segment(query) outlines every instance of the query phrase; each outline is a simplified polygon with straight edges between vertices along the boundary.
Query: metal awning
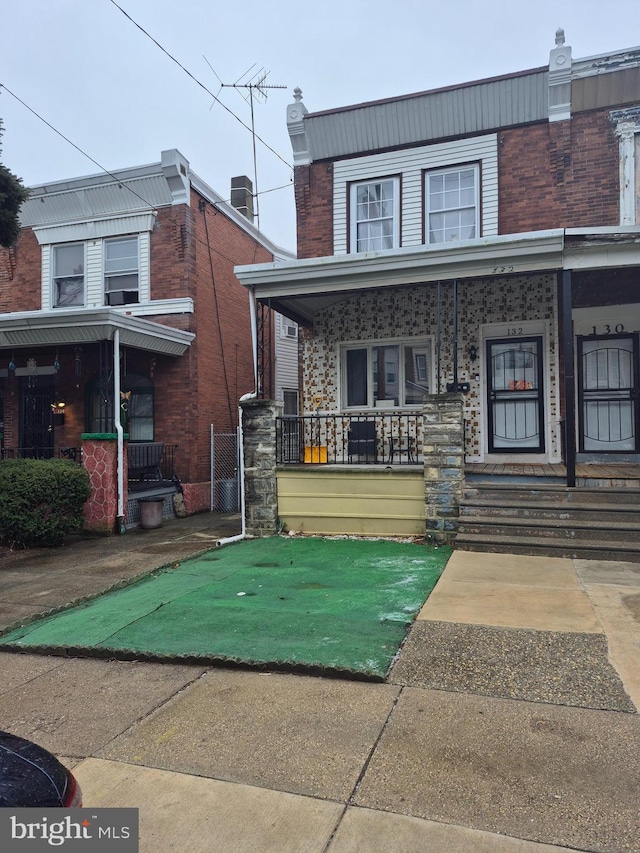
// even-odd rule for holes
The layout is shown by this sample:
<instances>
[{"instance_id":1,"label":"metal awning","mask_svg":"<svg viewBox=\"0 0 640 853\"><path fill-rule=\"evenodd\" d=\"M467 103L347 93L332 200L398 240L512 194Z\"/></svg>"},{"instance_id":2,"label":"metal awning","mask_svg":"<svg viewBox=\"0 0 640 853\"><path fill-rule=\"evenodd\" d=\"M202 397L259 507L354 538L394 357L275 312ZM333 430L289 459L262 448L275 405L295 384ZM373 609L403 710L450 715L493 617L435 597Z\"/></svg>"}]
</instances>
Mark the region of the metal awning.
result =
<instances>
[{"instance_id":1,"label":"metal awning","mask_svg":"<svg viewBox=\"0 0 640 853\"><path fill-rule=\"evenodd\" d=\"M121 346L127 346L159 354L181 356L186 352L195 337L195 334L148 320L127 315L109 308L92 310L41 311L0 314L0 348L10 348L77 345L113 339L115 331L119 329Z\"/></svg>"},{"instance_id":2,"label":"metal awning","mask_svg":"<svg viewBox=\"0 0 640 853\"><path fill-rule=\"evenodd\" d=\"M279 312L304 325L310 325L317 313L357 292L368 290L453 280L485 279L508 275L520 275L560 271L564 269L596 269L640 265L640 228L619 227L598 229L560 229L482 238L445 245L408 247L383 252L342 255L236 267L235 274L243 285L253 290L256 299L267 302Z\"/></svg>"}]
</instances>

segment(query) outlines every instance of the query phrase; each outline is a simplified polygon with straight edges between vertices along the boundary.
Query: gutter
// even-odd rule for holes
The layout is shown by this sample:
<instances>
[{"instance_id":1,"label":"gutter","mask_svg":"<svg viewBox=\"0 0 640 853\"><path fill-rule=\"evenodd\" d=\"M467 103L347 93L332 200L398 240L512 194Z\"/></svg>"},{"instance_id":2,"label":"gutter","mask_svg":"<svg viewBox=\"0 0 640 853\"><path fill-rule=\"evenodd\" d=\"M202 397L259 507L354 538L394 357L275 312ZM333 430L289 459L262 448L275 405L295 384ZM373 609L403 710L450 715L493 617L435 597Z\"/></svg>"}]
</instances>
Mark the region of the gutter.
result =
<instances>
[{"instance_id":1,"label":"gutter","mask_svg":"<svg viewBox=\"0 0 640 853\"><path fill-rule=\"evenodd\" d=\"M242 540L246 538L246 512L244 450L243 427L243 408L239 405L238 447L239 451L239 469L241 516L241 533L237 535L223 538L217 541L216 548ZM257 314L255 294L255 288L250 288L249 293L252 343L254 371L254 383L256 390L258 387L257 333ZM257 390L244 395L240 398L240 402L257 398Z\"/></svg>"},{"instance_id":2,"label":"gutter","mask_svg":"<svg viewBox=\"0 0 640 853\"><path fill-rule=\"evenodd\" d=\"M120 329L114 329L113 345L114 351L113 355L114 383L114 424L117 437L117 493L118 497L117 518L117 532L121 534L126 533L124 506L124 432L120 418Z\"/></svg>"}]
</instances>

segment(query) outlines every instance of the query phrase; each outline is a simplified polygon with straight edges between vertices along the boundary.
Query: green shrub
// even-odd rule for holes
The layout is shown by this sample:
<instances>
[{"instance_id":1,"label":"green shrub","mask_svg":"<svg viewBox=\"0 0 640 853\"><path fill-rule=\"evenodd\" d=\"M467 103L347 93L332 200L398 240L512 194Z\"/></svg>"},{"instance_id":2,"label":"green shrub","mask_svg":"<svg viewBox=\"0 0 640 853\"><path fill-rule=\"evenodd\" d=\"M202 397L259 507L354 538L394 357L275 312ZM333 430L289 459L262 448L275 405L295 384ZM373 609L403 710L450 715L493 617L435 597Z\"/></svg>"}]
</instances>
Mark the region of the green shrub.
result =
<instances>
[{"instance_id":1,"label":"green shrub","mask_svg":"<svg viewBox=\"0 0 640 853\"><path fill-rule=\"evenodd\" d=\"M81 529L83 522L83 506L90 493L88 474L82 466L66 460L48 460L14 459L0 462L0 540L8 545L29 547L61 545L67 534Z\"/></svg>"}]
</instances>

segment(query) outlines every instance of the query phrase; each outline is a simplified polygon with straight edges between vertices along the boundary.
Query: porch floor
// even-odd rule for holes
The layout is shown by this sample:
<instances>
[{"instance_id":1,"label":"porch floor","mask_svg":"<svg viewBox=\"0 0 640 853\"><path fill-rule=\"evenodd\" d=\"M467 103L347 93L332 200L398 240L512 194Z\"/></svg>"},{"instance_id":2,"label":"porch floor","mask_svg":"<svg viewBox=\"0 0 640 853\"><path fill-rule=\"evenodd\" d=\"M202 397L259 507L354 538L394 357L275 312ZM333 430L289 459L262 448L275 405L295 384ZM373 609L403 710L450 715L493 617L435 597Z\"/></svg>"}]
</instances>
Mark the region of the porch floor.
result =
<instances>
[{"instance_id":1,"label":"porch floor","mask_svg":"<svg viewBox=\"0 0 640 853\"><path fill-rule=\"evenodd\" d=\"M566 479L566 467L562 464L543 464L515 463L498 464L492 463L467 463L465 467L465 476L500 477L525 477L552 478L560 480ZM640 465L636 464L617 465L613 464L591 464L577 463L576 468L576 477L578 481L591 481L596 480L640 482Z\"/></svg>"}]
</instances>

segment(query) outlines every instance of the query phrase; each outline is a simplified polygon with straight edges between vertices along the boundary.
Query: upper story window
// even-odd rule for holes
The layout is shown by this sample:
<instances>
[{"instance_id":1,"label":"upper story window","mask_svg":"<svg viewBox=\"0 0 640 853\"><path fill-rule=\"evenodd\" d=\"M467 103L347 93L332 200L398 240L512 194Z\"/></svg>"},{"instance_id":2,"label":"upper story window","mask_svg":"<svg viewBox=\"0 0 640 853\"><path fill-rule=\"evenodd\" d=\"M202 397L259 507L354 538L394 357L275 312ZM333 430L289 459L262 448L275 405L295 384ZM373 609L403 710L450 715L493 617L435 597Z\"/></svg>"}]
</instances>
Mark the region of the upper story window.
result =
<instances>
[{"instance_id":1,"label":"upper story window","mask_svg":"<svg viewBox=\"0 0 640 853\"><path fill-rule=\"evenodd\" d=\"M121 305L139 302L139 252L137 235L106 240L104 244L104 265L105 305Z\"/></svg>"},{"instance_id":2,"label":"upper story window","mask_svg":"<svg viewBox=\"0 0 640 853\"><path fill-rule=\"evenodd\" d=\"M85 251L83 243L57 245L53 247L53 307L64 307L83 306L85 302Z\"/></svg>"},{"instance_id":3,"label":"upper story window","mask_svg":"<svg viewBox=\"0 0 640 853\"><path fill-rule=\"evenodd\" d=\"M471 165L434 171L426 173L427 243L432 244L461 240L475 239L479 234L479 171L477 165Z\"/></svg>"},{"instance_id":4,"label":"upper story window","mask_svg":"<svg viewBox=\"0 0 640 853\"><path fill-rule=\"evenodd\" d=\"M341 361L343 406L347 408L380 408L418 406L422 404L424 397L431 392L433 365L431 341L423 339L412 339L404 341L347 345L343 348Z\"/></svg>"},{"instance_id":5,"label":"upper story window","mask_svg":"<svg viewBox=\"0 0 640 853\"><path fill-rule=\"evenodd\" d=\"M352 184L350 190L350 209L351 213L350 244L352 252L370 252L391 249L399 247L399 206L400 184L399 178L395 177L382 180Z\"/></svg>"}]
</instances>

